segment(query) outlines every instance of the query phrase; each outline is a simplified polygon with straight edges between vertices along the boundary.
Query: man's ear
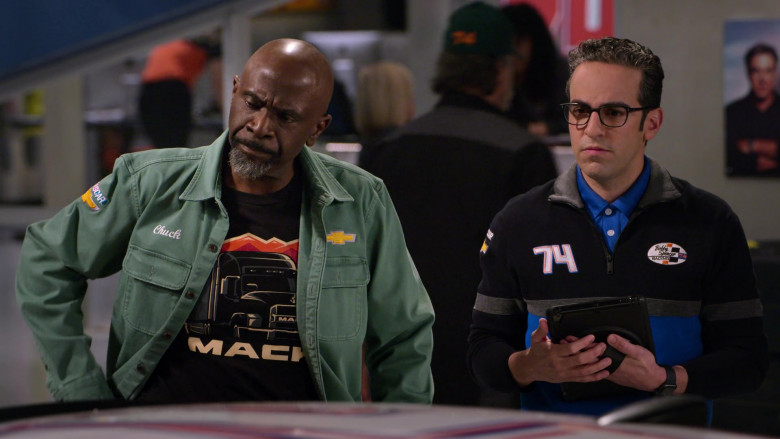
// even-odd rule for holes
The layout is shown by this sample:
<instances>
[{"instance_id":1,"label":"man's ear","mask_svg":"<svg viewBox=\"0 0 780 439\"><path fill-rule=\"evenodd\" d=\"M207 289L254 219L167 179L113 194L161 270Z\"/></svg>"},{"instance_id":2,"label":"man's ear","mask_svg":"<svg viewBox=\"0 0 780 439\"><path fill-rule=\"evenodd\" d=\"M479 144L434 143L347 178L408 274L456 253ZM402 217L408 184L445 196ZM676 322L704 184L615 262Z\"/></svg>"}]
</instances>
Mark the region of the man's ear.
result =
<instances>
[{"instance_id":1,"label":"man's ear","mask_svg":"<svg viewBox=\"0 0 780 439\"><path fill-rule=\"evenodd\" d=\"M663 110L659 107L648 112L644 122L643 131L643 137L646 142L654 138L660 129L663 121Z\"/></svg>"},{"instance_id":2,"label":"man's ear","mask_svg":"<svg viewBox=\"0 0 780 439\"><path fill-rule=\"evenodd\" d=\"M333 117L329 114L322 116L316 125L315 130L309 137L306 141L306 145L310 147L314 145L317 139L322 133L329 125Z\"/></svg>"}]
</instances>

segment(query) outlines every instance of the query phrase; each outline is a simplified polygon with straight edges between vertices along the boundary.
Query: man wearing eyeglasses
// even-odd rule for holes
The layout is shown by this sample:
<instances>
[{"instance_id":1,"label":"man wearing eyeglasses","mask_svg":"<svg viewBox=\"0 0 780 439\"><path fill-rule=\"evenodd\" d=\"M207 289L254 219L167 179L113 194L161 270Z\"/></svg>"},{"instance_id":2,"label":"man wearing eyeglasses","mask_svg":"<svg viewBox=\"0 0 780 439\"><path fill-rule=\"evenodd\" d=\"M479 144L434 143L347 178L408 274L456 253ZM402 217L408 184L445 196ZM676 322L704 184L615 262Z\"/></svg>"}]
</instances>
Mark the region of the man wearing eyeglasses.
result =
<instances>
[{"instance_id":1,"label":"man wearing eyeglasses","mask_svg":"<svg viewBox=\"0 0 780 439\"><path fill-rule=\"evenodd\" d=\"M767 346L762 327L762 312L745 237L738 218L724 201L673 176L644 153L648 142L658 134L664 117L660 102L664 73L659 58L646 47L626 39L606 38L585 41L570 53L569 103L563 104L563 116L568 123L576 165L555 180L513 199L493 220L481 251L482 277L474 309L469 342L469 366L479 384L506 391L520 388L523 409L600 415L625 404L651 396L688 393L714 398L753 390L760 385L767 370ZM550 306L641 294L646 298L655 351L641 347L612 332L599 341L594 334L572 334L556 344L550 340L545 315ZM597 394L577 400L563 400L560 382L591 383L605 379L626 388L620 396Z\"/></svg>"}]
</instances>

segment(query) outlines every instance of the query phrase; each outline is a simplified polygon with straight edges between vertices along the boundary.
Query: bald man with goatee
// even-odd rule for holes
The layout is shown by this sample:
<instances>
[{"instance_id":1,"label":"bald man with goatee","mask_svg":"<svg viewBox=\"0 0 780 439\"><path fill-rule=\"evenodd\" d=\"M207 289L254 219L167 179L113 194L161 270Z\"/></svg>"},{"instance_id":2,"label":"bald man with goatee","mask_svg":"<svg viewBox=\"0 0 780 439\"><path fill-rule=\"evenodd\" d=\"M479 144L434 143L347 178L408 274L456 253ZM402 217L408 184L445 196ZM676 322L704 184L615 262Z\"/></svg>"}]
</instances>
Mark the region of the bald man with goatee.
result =
<instances>
[{"instance_id":1,"label":"bald man with goatee","mask_svg":"<svg viewBox=\"0 0 780 439\"><path fill-rule=\"evenodd\" d=\"M17 277L17 296L23 313L34 334L47 372L47 383L54 398L61 401L114 399L157 403L290 400L359 401L368 393L373 401L431 403L433 391L430 367L433 315L431 304L410 258L393 204L381 180L357 168L309 149L332 120L326 109L333 89L333 74L325 57L313 46L300 40L282 39L266 43L249 58L240 76L234 76L228 129L210 145L194 149L153 150L121 156L112 172L52 218L28 227ZM102 370L90 351L79 312L88 280L122 271L112 321L106 371ZM370 388L364 389L360 371L365 363Z\"/></svg>"}]
</instances>

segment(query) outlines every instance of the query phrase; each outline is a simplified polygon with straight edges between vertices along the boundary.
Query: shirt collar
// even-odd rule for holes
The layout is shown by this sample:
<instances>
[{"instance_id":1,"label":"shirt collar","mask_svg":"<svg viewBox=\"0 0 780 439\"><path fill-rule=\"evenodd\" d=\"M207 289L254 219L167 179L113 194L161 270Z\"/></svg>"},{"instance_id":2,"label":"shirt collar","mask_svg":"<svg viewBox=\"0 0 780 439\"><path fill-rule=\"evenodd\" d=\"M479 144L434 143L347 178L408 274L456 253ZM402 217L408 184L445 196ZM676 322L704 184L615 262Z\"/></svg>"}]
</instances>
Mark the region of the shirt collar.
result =
<instances>
[{"instance_id":1,"label":"shirt collar","mask_svg":"<svg viewBox=\"0 0 780 439\"><path fill-rule=\"evenodd\" d=\"M647 188L650 176L650 161L645 157L643 169L640 175L630 188L611 204L615 207L627 217L629 217L639 202L642 196ZM598 195L586 182L578 165L576 175L578 188L582 199L592 218L596 218L610 204Z\"/></svg>"}]
</instances>

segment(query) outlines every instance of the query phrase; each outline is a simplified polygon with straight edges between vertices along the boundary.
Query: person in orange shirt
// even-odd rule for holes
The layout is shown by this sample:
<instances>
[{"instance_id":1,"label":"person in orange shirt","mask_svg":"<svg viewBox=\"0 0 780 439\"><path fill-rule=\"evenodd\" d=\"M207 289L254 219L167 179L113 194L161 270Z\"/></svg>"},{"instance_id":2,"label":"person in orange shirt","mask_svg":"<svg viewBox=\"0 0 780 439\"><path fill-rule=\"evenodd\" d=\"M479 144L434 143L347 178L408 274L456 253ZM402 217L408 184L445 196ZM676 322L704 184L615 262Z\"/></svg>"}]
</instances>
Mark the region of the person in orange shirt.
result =
<instances>
[{"instance_id":1,"label":"person in orange shirt","mask_svg":"<svg viewBox=\"0 0 780 439\"><path fill-rule=\"evenodd\" d=\"M202 73L210 64L215 90L219 90L221 67L221 51L218 42L212 36L192 39L179 39L157 46L151 51L142 74L142 83L139 99L139 116L144 132L154 148L186 147L192 124L192 89ZM217 93L218 101L222 93Z\"/></svg>"}]
</instances>

